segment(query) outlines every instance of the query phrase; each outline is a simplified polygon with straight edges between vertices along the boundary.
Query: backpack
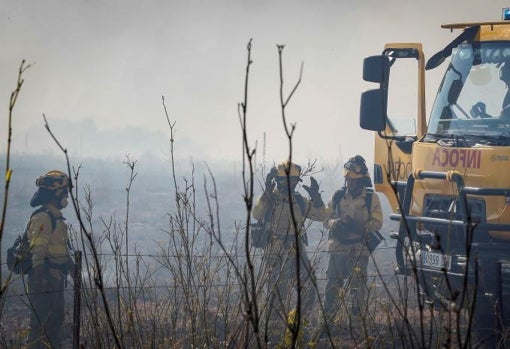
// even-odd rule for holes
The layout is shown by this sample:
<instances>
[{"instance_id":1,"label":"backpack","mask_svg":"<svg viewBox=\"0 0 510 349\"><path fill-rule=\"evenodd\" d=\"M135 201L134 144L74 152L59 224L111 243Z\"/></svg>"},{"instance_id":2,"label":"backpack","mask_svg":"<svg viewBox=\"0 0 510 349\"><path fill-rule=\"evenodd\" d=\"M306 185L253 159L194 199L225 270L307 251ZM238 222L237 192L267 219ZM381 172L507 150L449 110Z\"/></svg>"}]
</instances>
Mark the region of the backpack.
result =
<instances>
[{"instance_id":1,"label":"backpack","mask_svg":"<svg viewBox=\"0 0 510 349\"><path fill-rule=\"evenodd\" d=\"M52 213L45 208L41 207L32 213L25 229L24 233L18 236L11 247L7 249L7 265L9 270L15 274L28 274L32 267L32 252L30 247L29 230L33 216L41 212L44 212L48 214L50 218L53 232L56 226L56 219Z\"/></svg>"},{"instance_id":2,"label":"backpack","mask_svg":"<svg viewBox=\"0 0 510 349\"><path fill-rule=\"evenodd\" d=\"M368 232L367 237L366 244L369 251L371 254L375 250L380 243L385 239L379 231L374 232ZM339 190L335 192L332 199L333 207L337 207L345 195L345 190L346 192L345 186ZM366 188L365 204L368 210L369 215L371 215L371 207L372 199L374 192L372 188Z\"/></svg>"}]
</instances>

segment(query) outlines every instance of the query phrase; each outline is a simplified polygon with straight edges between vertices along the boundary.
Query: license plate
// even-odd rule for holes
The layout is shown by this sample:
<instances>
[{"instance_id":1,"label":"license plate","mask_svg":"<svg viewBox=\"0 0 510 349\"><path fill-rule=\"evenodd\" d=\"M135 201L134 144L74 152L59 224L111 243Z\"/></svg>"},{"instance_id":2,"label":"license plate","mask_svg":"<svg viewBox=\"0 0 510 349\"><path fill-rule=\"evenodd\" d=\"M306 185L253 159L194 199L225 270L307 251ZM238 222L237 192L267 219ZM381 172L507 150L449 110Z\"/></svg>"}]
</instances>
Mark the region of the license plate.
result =
<instances>
[{"instance_id":1,"label":"license plate","mask_svg":"<svg viewBox=\"0 0 510 349\"><path fill-rule=\"evenodd\" d=\"M439 268L439 269L444 267L448 270L450 269L451 265L451 260L449 256L444 254L426 251L421 251L421 261L423 266L435 268Z\"/></svg>"}]
</instances>

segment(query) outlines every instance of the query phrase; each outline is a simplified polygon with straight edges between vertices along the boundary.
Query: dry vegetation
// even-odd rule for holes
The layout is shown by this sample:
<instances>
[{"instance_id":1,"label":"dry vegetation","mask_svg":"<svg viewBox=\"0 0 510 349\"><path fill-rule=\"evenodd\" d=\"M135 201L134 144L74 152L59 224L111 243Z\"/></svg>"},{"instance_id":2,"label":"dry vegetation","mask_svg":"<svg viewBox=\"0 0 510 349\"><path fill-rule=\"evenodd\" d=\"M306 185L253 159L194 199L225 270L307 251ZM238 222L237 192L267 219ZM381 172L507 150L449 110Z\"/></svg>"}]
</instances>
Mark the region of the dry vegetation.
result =
<instances>
[{"instance_id":1,"label":"dry vegetation","mask_svg":"<svg viewBox=\"0 0 510 349\"><path fill-rule=\"evenodd\" d=\"M476 347L466 330L461 313L443 309L425 301L416 285L415 278L384 274L374 258L374 275L369 280L369 298L360 317L351 317L349 292L338 297L342 308L333 321L326 323L321 315L324 280L319 272L315 288L318 300L313 310L305 314L301 308L301 295L299 290L288 310L297 309L297 326L286 327L286 314L280 314L280 324L267 321L272 310L266 295L270 286L261 252L251 246L250 237L251 211L255 198L257 176L264 177L263 165L255 162L256 149L249 139L249 111L248 107L251 48L251 40L248 46L244 93L244 99L239 105L239 119L243 139L242 180L244 193L245 217L237 222L233 232L223 228L220 213L221 209L215 176L211 170L198 184L194 167L184 179L176 175L174 158L175 124L169 114L163 97L162 106L169 125L171 155L169 169L172 185L172 209L167 214L166 239L157 245L157 253L149 254L132 242L131 221L132 188L137 185L137 162L127 158L125 164L127 168L125 199L118 205L124 207L125 216L96 217L94 200L89 187L80 185L80 166L72 166L65 147L58 143L58 135L53 135L45 118L45 125L66 158L68 172L73 181L72 201L78 224L72 226L73 248L83 253L80 296L82 306L73 309L73 288L78 285L70 279L67 294L68 316L65 347L104 348L200 348L348 347L372 348L417 347ZM20 347L26 334L29 307L26 301L23 277L1 274L0 346L11 348ZM282 120L289 145L289 160L292 160L292 136L296 126L288 123L285 110L301 80L301 75L286 97L284 92L283 57L284 46L278 46L281 88L280 95ZM10 167L8 142L3 214L0 235L1 243L9 193ZM19 71L19 80L10 102L9 121L22 86L22 77L27 67L23 62ZM321 262L317 251L308 251L317 268ZM294 251L288 251L290 258L296 258ZM298 286L302 281L298 276L295 281ZM79 322L74 321L78 311Z\"/></svg>"}]
</instances>

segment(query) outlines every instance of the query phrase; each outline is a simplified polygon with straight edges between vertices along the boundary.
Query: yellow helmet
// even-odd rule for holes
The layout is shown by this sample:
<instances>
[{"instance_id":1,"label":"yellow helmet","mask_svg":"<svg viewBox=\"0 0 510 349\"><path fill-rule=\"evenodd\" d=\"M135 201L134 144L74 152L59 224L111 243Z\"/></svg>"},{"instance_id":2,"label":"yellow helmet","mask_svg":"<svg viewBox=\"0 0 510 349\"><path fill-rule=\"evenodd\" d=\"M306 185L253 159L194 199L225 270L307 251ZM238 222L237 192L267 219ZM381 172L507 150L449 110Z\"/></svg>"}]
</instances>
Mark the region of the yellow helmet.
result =
<instances>
[{"instance_id":1,"label":"yellow helmet","mask_svg":"<svg viewBox=\"0 0 510 349\"><path fill-rule=\"evenodd\" d=\"M35 183L38 188L34 194L30 202L30 206L34 207L48 203L54 200L58 201L59 208L66 207L62 203L67 197L68 192L70 189L70 181L68 176L63 172L56 170L52 170L37 178Z\"/></svg>"},{"instance_id":2,"label":"yellow helmet","mask_svg":"<svg viewBox=\"0 0 510 349\"><path fill-rule=\"evenodd\" d=\"M37 187L52 190L56 190L62 188L68 189L70 184L68 176L63 172L56 170L52 170L41 176L37 178L35 183Z\"/></svg>"},{"instance_id":3,"label":"yellow helmet","mask_svg":"<svg viewBox=\"0 0 510 349\"><path fill-rule=\"evenodd\" d=\"M369 177L368 170L366 165L365 160L362 156L356 155L348 160L344 165L344 169L343 173L344 177L356 179L357 178L362 178Z\"/></svg>"},{"instance_id":4,"label":"yellow helmet","mask_svg":"<svg viewBox=\"0 0 510 349\"><path fill-rule=\"evenodd\" d=\"M287 175L286 171L288 171L290 177L299 177L301 174L301 168L300 166L295 164L288 161L283 161L285 162L280 163L277 168L277 177L286 177Z\"/></svg>"}]
</instances>

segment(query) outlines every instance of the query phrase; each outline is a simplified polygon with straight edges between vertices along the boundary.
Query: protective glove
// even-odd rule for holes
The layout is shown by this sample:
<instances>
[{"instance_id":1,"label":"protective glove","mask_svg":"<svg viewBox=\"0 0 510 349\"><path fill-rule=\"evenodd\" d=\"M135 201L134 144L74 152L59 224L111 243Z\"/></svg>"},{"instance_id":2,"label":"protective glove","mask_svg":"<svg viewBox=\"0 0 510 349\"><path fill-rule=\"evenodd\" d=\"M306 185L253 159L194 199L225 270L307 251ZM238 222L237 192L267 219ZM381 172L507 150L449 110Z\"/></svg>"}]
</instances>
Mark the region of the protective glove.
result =
<instances>
[{"instance_id":1,"label":"protective glove","mask_svg":"<svg viewBox=\"0 0 510 349\"><path fill-rule=\"evenodd\" d=\"M364 222L357 221L351 220L349 227L350 228L352 232L363 235L366 233L365 224Z\"/></svg>"},{"instance_id":2,"label":"protective glove","mask_svg":"<svg viewBox=\"0 0 510 349\"><path fill-rule=\"evenodd\" d=\"M342 219L343 223L342 228L345 232L349 233L353 233L357 234L362 235L366 233L365 226L365 224L366 223L354 220L349 216L347 216Z\"/></svg>"},{"instance_id":3,"label":"protective glove","mask_svg":"<svg viewBox=\"0 0 510 349\"><path fill-rule=\"evenodd\" d=\"M308 194L313 203L313 206L317 208L321 207L325 204L324 203L319 192L319 186L317 182L314 177L310 176L310 186L304 185L303 186L304 189Z\"/></svg>"},{"instance_id":4,"label":"protective glove","mask_svg":"<svg viewBox=\"0 0 510 349\"><path fill-rule=\"evenodd\" d=\"M330 233L330 237L335 238L333 239L339 240L344 230L344 225L345 225L343 220L339 218L340 219L330 219L328 222L329 229Z\"/></svg>"},{"instance_id":5,"label":"protective glove","mask_svg":"<svg viewBox=\"0 0 510 349\"><path fill-rule=\"evenodd\" d=\"M329 230L332 232L341 232L343 229L345 224L344 223L342 219L331 219L329 222Z\"/></svg>"}]
</instances>

